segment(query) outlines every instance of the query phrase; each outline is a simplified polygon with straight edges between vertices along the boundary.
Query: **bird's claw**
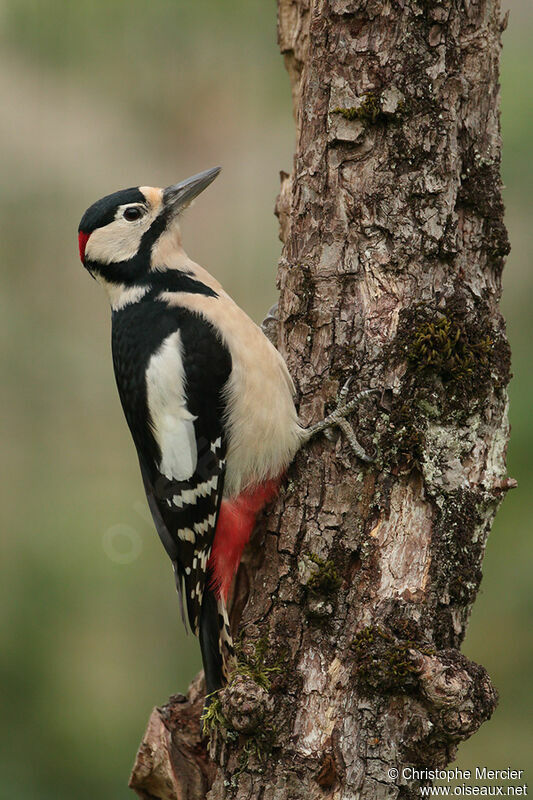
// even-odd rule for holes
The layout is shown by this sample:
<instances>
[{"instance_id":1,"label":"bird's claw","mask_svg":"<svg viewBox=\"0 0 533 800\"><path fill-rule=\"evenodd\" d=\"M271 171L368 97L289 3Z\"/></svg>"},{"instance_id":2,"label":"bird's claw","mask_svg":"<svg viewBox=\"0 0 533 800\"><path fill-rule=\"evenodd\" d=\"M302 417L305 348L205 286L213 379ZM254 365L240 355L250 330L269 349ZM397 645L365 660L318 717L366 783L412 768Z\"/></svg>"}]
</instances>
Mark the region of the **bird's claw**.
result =
<instances>
[{"instance_id":1,"label":"bird's claw","mask_svg":"<svg viewBox=\"0 0 533 800\"><path fill-rule=\"evenodd\" d=\"M345 382L337 397L337 402L335 410L321 421L308 429L308 439L320 432L324 431L327 437L332 427L339 427L346 437L350 446L354 453L358 458L366 463L371 463L375 460L375 456L369 456L357 439L354 430L346 418L363 398L371 394L380 393L379 389L368 389L360 392L347 403L346 400L352 379L350 376Z\"/></svg>"},{"instance_id":2,"label":"bird's claw","mask_svg":"<svg viewBox=\"0 0 533 800\"><path fill-rule=\"evenodd\" d=\"M338 426L342 431L347 439L350 446L355 455L361 460L366 463L372 463L376 460L376 455L370 456L366 452L355 436L355 432L349 422L344 418L338 421Z\"/></svg>"},{"instance_id":3,"label":"bird's claw","mask_svg":"<svg viewBox=\"0 0 533 800\"><path fill-rule=\"evenodd\" d=\"M338 395L336 410L344 413L336 424L344 434L354 454L361 460L366 463L374 463L377 453L372 456L368 455L357 439L353 428L346 418L346 417L360 400L367 395L372 394L379 393L379 390L373 389L364 390L359 393L348 403L345 402L352 382L351 375L345 382Z\"/></svg>"},{"instance_id":4,"label":"bird's claw","mask_svg":"<svg viewBox=\"0 0 533 800\"><path fill-rule=\"evenodd\" d=\"M346 399L348 395L349 388L352 381L351 375L345 382L343 386L338 395L337 402L337 409L345 405Z\"/></svg>"}]
</instances>

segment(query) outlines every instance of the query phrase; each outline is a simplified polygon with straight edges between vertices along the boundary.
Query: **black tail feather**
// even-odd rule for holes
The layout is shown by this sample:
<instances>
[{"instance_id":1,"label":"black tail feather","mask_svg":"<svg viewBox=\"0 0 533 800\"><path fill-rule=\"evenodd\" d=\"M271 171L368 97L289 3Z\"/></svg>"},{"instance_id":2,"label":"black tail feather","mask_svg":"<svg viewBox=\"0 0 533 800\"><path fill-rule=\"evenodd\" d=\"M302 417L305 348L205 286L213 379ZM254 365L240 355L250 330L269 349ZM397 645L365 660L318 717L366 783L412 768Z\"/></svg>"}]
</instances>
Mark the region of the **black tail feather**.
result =
<instances>
[{"instance_id":1,"label":"black tail feather","mask_svg":"<svg viewBox=\"0 0 533 800\"><path fill-rule=\"evenodd\" d=\"M226 682L224 675L223 663L220 644L220 631L218 610L216 597L213 591L206 586L204 590L199 627L199 637L206 684L206 693L210 694L220 689Z\"/></svg>"}]
</instances>

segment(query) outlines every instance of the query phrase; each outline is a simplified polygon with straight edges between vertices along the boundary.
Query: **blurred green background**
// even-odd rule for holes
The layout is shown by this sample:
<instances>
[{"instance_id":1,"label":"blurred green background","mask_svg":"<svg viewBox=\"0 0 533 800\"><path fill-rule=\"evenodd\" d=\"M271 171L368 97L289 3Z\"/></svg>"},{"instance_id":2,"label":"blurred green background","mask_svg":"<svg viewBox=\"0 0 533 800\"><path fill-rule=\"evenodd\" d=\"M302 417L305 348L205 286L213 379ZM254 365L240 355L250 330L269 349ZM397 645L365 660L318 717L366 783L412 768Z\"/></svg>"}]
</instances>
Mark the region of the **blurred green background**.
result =
<instances>
[{"instance_id":1,"label":"blurred green background","mask_svg":"<svg viewBox=\"0 0 533 800\"><path fill-rule=\"evenodd\" d=\"M128 798L127 777L151 708L175 691L184 691L199 665L197 644L182 633L170 566L148 518L133 447L116 396L109 349L109 315L106 298L76 260L76 228L83 209L103 194L133 184L165 185L219 163L225 170L184 221L185 244L192 257L210 268L257 321L275 299L274 280L279 247L273 210L280 168L290 170L294 138L288 80L276 44L274 0L151 0L0 0L0 255L3 274L0 324L3 386L3 450L0 608L1 796L23 800ZM509 453L509 472L521 485L504 503L489 542L484 579L463 650L486 666L502 694L495 717L460 751L459 765L525 768L531 761L533 730L531 715L533 656L531 629L533 611L531 513L533 429L530 358L533 329L530 271L533 98L530 0L515 0L504 42L502 73L505 200L513 250L505 274L504 307L513 348L515 379L511 387L513 437Z\"/></svg>"}]
</instances>

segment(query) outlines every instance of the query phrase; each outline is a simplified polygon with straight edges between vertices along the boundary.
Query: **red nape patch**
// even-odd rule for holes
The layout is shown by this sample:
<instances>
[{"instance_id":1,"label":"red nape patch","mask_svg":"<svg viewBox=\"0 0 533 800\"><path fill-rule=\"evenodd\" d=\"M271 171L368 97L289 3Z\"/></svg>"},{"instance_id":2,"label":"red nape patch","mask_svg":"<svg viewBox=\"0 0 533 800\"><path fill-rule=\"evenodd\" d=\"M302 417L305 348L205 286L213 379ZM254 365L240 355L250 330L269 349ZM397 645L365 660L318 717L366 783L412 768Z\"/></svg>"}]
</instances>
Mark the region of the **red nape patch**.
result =
<instances>
[{"instance_id":1,"label":"red nape patch","mask_svg":"<svg viewBox=\"0 0 533 800\"><path fill-rule=\"evenodd\" d=\"M214 540L210 558L208 563L213 572L213 587L218 595L226 599L234 576L238 568L244 547L249 540L255 524L256 517L260 510L278 494L280 479L274 479L249 489L240 494L237 498L222 501L216 528Z\"/></svg>"},{"instance_id":2,"label":"red nape patch","mask_svg":"<svg viewBox=\"0 0 533 800\"><path fill-rule=\"evenodd\" d=\"M86 246L90 236L91 235L80 231L78 234L79 250L80 258L83 264L84 261Z\"/></svg>"}]
</instances>

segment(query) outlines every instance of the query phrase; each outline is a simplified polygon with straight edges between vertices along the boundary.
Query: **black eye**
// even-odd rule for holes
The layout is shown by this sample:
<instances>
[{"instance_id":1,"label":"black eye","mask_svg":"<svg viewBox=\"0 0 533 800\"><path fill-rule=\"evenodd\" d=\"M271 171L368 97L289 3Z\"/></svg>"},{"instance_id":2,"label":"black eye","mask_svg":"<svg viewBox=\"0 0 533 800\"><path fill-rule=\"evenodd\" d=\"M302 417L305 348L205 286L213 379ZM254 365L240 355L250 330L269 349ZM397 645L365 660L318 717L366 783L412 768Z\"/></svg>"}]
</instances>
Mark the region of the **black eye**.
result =
<instances>
[{"instance_id":1,"label":"black eye","mask_svg":"<svg viewBox=\"0 0 533 800\"><path fill-rule=\"evenodd\" d=\"M138 207L131 207L126 209L123 213L123 217L128 221L134 221L138 219L142 216L142 210Z\"/></svg>"}]
</instances>

